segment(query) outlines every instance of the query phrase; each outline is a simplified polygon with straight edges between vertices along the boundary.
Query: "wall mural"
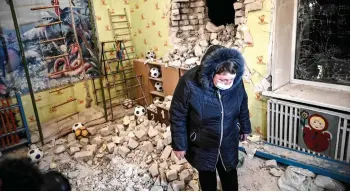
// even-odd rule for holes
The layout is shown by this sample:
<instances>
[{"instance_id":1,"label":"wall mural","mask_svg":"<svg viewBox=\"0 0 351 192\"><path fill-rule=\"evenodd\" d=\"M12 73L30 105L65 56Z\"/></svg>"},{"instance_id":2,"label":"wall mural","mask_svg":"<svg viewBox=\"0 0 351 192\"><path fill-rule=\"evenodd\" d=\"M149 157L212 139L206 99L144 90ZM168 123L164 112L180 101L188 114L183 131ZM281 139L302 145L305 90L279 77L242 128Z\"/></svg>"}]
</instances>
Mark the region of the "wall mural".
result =
<instances>
[{"instance_id":1,"label":"wall mural","mask_svg":"<svg viewBox=\"0 0 351 192\"><path fill-rule=\"evenodd\" d=\"M47 89L83 80L84 70L87 76L94 76L98 75L97 64L97 59L93 52L92 33L92 25L90 19L90 11L88 5L88 0L71 0L75 26L73 24L68 0L32 0L28 1L14 0L18 23L20 27L22 42L25 50L25 54L34 91L36 92ZM27 82L25 76L23 64L20 55L19 47L8 1L0 1L0 13L2 20L0 26L0 35L1 39L0 50L0 88L0 93L4 93L4 87L15 87L23 94L28 93ZM56 7L48 9L32 10L30 8L54 5ZM76 30L78 38L78 43L74 35L74 27ZM79 46L82 51L82 57L79 52ZM54 39L56 41L45 41Z\"/></svg>"},{"instance_id":2,"label":"wall mural","mask_svg":"<svg viewBox=\"0 0 351 192\"><path fill-rule=\"evenodd\" d=\"M332 116L327 114L321 113L315 111L300 109L301 113L300 114L301 120L300 118L301 133L299 139L299 143L298 143L301 147L310 149L312 151L321 153L331 157L333 156L336 150L331 148L336 147L336 139L338 126L338 122L339 118L336 116Z\"/></svg>"}]
</instances>

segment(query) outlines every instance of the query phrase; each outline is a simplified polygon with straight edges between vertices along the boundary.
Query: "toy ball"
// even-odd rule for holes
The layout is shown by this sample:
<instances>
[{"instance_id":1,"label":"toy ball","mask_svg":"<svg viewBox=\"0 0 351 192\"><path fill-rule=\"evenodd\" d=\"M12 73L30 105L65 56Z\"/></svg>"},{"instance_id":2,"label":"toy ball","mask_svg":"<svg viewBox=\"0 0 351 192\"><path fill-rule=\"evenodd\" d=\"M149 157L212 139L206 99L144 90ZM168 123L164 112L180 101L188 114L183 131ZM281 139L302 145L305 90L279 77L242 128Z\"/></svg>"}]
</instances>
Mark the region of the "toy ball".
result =
<instances>
[{"instance_id":1,"label":"toy ball","mask_svg":"<svg viewBox=\"0 0 351 192\"><path fill-rule=\"evenodd\" d=\"M146 111L144 107L142 106L137 106L134 111L134 115L138 117L143 116L146 114Z\"/></svg>"},{"instance_id":2,"label":"toy ball","mask_svg":"<svg viewBox=\"0 0 351 192\"><path fill-rule=\"evenodd\" d=\"M160 97L156 97L153 99L153 103L156 105L162 103L164 99Z\"/></svg>"},{"instance_id":3,"label":"toy ball","mask_svg":"<svg viewBox=\"0 0 351 192\"><path fill-rule=\"evenodd\" d=\"M158 78L161 74L159 68L155 67L154 67L150 69L150 76L153 78Z\"/></svg>"},{"instance_id":4,"label":"toy ball","mask_svg":"<svg viewBox=\"0 0 351 192\"><path fill-rule=\"evenodd\" d=\"M126 109L131 109L133 106L134 105L132 100L130 99L126 99L122 102L122 106Z\"/></svg>"},{"instance_id":5,"label":"toy ball","mask_svg":"<svg viewBox=\"0 0 351 192\"><path fill-rule=\"evenodd\" d=\"M87 137L89 133L86 129L84 125L84 124L79 122L79 123L74 124L72 127L72 132L76 134L74 135L77 137Z\"/></svg>"},{"instance_id":6,"label":"toy ball","mask_svg":"<svg viewBox=\"0 0 351 192\"><path fill-rule=\"evenodd\" d=\"M152 59L150 60L156 59L156 55L154 51L150 51L146 52L146 59Z\"/></svg>"},{"instance_id":7,"label":"toy ball","mask_svg":"<svg viewBox=\"0 0 351 192\"><path fill-rule=\"evenodd\" d=\"M35 149L31 149L29 150L27 155L31 160L32 163L36 163L40 161L43 157L43 151L41 149L37 148Z\"/></svg>"},{"instance_id":8,"label":"toy ball","mask_svg":"<svg viewBox=\"0 0 351 192\"><path fill-rule=\"evenodd\" d=\"M161 92L163 91L163 83L161 82L157 82L156 81L155 86L156 91Z\"/></svg>"}]
</instances>

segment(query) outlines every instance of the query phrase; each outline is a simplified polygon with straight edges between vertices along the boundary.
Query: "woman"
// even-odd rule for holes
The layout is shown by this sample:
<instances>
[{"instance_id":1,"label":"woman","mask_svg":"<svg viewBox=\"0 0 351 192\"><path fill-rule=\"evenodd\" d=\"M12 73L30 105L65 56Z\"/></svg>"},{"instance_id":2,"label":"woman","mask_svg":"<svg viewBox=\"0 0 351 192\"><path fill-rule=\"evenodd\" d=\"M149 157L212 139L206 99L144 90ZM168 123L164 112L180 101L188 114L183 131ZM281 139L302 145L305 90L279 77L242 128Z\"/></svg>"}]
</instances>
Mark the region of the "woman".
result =
<instances>
[{"instance_id":1,"label":"woman","mask_svg":"<svg viewBox=\"0 0 351 192\"><path fill-rule=\"evenodd\" d=\"M176 156L180 159L185 157L192 166L196 168L199 172L200 185L202 190L216 191L216 168L220 177L223 190L238 190L238 184L236 167L238 162L238 147L239 139L245 140L251 131L247 99L247 95L242 81L242 77L244 70L245 62L242 56L238 51L220 46L211 46L206 51L201 60L201 65L190 70L181 77L176 88L172 101L170 115L172 138L172 146Z\"/></svg>"}]
</instances>

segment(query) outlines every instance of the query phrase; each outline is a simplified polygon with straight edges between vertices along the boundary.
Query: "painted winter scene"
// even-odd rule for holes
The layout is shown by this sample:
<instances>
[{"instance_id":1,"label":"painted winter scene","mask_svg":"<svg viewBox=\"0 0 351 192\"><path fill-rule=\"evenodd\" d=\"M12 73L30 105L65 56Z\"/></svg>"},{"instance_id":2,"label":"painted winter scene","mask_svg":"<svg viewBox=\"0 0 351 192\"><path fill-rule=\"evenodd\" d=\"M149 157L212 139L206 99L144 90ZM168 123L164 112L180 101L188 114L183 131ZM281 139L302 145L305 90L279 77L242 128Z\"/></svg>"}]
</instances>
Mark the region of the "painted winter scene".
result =
<instances>
[{"instance_id":1,"label":"painted winter scene","mask_svg":"<svg viewBox=\"0 0 351 192\"><path fill-rule=\"evenodd\" d=\"M26 1L18 0L13 0L16 11L18 23L20 27L21 37L25 52L26 59L34 92L40 91L64 85L82 80L84 74L89 77L98 75L97 64L97 58L93 51L94 49L92 38L92 24L90 20L90 11L88 5L88 0L70 0L74 17L74 21L79 44L77 42L74 33L70 7L68 0L30 0ZM24 67L21 60L21 56L8 0L0 2L0 16L2 20L0 24L0 36L1 40L0 49L0 83L6 86L0 85L0 93L4 93L5 86L8 88L17 88L23 95L28 93L27 81L25 77ZM47 6L54 6L53 8L36 10L31 10L31 8ZM82 50L80 55L79 46Z\"/></svg>"}]
</instances>

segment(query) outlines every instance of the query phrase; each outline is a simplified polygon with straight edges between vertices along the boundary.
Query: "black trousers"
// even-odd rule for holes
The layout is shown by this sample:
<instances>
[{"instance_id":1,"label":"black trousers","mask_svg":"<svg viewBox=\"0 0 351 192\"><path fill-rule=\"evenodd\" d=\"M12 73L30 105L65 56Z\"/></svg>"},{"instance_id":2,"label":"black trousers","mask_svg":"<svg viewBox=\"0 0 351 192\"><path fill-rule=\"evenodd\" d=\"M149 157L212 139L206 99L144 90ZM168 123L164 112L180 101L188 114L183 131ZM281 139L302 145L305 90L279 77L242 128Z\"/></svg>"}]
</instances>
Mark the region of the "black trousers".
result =
<instances>
[{"instance_id":1,"label":"black trousers","mask_svg":"<svg viewBox=\"0 0 351 192\"><path fill-rule=\"evenodd\" d=\"M238 191L238 180L237 171L238 170L234 169L228 172L226 171L225 170L222 164L220 159L219 159L216 166L221 182L223 192L224 191ZM203 191L216 191L217 189L217 182L216 171L199 171L199 177L201 189Z\"/></svg>"}]
</instances>

